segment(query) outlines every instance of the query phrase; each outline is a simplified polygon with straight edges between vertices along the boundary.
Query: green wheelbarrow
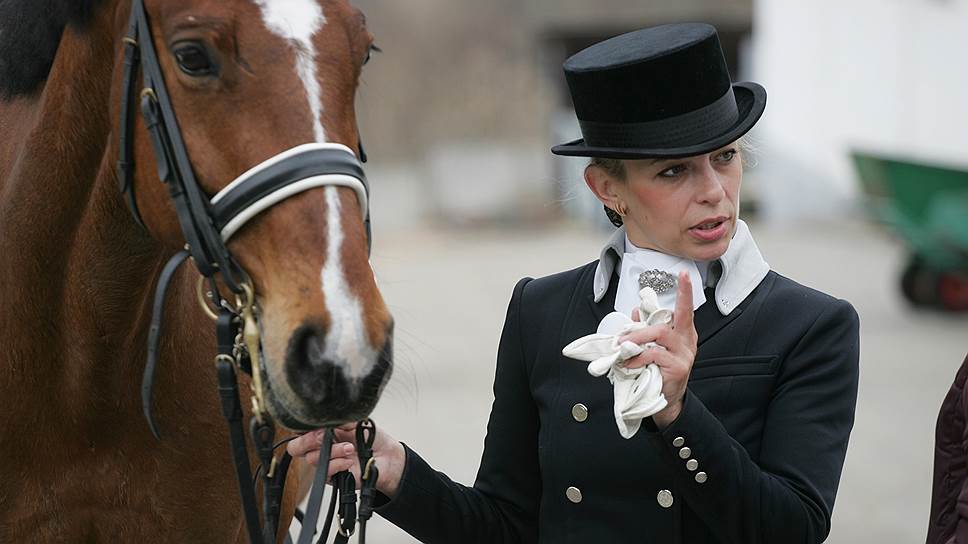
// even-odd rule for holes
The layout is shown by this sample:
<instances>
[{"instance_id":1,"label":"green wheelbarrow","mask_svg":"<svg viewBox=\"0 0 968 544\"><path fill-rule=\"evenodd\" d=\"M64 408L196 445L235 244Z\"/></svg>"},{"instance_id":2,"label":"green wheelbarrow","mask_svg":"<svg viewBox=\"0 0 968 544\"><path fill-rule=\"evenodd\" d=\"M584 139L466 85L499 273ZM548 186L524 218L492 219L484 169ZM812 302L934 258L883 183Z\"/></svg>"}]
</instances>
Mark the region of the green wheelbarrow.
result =
<instances>
[{"instance_id":1,"label":"green wheelbarrow","mask_svg":"<svg viewBox=\"0 0 968 544\"><path fill-rule=\"evenodd\" d=\"M877 220L887 226L905 242L909 250L909 259L899 281L901 290L906 299L916 306L934 306L953 311L968 311L968 171L896 159L855 151L852 156L869 209Z\"/></svg>"}]
</instances>

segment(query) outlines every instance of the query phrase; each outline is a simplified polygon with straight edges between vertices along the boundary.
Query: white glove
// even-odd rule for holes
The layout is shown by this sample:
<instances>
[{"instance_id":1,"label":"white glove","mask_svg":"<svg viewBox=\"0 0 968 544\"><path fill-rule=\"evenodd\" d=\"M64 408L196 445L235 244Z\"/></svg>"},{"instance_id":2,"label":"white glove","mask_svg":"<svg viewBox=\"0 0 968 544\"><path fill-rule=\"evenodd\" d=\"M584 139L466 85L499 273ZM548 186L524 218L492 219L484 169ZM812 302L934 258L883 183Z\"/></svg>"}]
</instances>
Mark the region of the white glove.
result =
<instances>
[{"instance_id":1,"label":"white glove","mask_svg":"<svg viewBox=\"0 0 968 544\"><path fill-rule=\"evenodd\" d=\"M624 366L624 362L650 349L666 349L652 342L641 346L628 341L619 343L617 338L631 331L662 323L670 323L673 318L673 311L659 308L656 294L653 289L646 287L639 292L641 301L639 305L640 317L646 317L643 321L635 322L630 317L618 312L611 312L600 322L597 333L580 338L567 345L562 351L565 356L584 361L590 361L587 370L593 376L599 377L607 374L608 378L613 385L615 419L621 436L627 439L633 437L640 427L641 420L666 408L667 402L662 392L662 380L659 368L652 364L630 370Z\"/></svg>"}]
</instances>

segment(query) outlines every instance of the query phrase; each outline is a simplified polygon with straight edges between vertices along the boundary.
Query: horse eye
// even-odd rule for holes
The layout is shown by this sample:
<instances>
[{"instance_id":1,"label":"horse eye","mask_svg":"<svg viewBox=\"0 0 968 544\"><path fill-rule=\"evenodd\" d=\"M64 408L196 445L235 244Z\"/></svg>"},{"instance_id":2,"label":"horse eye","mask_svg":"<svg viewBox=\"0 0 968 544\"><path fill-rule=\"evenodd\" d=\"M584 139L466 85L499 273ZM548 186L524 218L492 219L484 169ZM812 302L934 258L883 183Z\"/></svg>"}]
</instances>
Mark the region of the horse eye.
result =
<instances>
[{"instance_id":1,"label":"horse eye","mask_svg":"<svg viewBox=\"0 0 968 544\"><path fill-rule=\"evenodd\" d=\"M206 48L200 44L196 43L189 43L181 45L176 45L173 51L176 60L180 69L189 76L200 76L213 75L217 71L215 65Z\"/></svg>"}]
</instances>

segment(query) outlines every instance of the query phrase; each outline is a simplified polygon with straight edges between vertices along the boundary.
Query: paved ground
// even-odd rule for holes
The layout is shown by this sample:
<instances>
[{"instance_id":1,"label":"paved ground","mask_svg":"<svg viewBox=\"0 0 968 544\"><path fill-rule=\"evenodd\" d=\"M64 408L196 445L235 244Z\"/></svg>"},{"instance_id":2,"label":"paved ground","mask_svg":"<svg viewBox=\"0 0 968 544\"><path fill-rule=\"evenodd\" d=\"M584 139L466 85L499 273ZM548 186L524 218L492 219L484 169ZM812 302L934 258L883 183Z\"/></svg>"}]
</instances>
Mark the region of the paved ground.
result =
<instances>
[{"instance_id":1,"label":"paved ground","mask_svg":"<svg viewBox=\"0 0 968 544\"><path fill-rule=\"evenodd\" d=\"M896 274L904 259L902 248L873 228L859 223L777 228L751 224L754 235L772 268L801 282L853 302L862 320L862 375L857 418L834 516L830 543L876 542L883 544L923 542L929 501L934 425L938 407L968 347L968 318L909 310L896 292ZM522 276L539 276L580 265L596 257L605 234L566 225L534 230L436 232L427 228L378 232L372 260L380 284L397 322L397 370L374 416L377 423L421 453L434 466L460 482L472 483L477 468L490 404L495 353L507 303L514 283ZM381 519L375 519L370 530L371 541L386 544L412 543L416 541Z\"/></svg>"}]
</instances>

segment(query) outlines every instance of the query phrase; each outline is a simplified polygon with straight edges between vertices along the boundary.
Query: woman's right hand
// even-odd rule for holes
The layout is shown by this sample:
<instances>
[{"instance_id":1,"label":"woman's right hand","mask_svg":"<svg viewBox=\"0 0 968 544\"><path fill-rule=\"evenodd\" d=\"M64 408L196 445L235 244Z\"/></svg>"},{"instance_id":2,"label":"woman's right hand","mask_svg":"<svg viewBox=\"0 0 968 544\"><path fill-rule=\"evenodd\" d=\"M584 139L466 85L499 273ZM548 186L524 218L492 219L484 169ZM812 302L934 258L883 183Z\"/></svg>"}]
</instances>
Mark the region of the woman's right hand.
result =
<instances>
[{"instance_id":1,"label":"woman's right hand","mask_svg":"<svg viewBox=\"0 0 968 544\"><path fill-rule=\"evenodd\" d=\"M373 445L374 462L380 472L375 487L383 494L391 498L395 496L400 483L405 463L405 451L402 444L378 428ZM361 475L359 461L355 445L355 435L356 423L347 423L335 429L335 438L330 454L330 459L327 477L331 478L333 474L344 471L350 471L354 476L359 487ZM324 431L320 429L305 434L290 441L287 446L287 451L295 458L302 458L314 466L318 466Z\"/></svg>"}]
</instances>

